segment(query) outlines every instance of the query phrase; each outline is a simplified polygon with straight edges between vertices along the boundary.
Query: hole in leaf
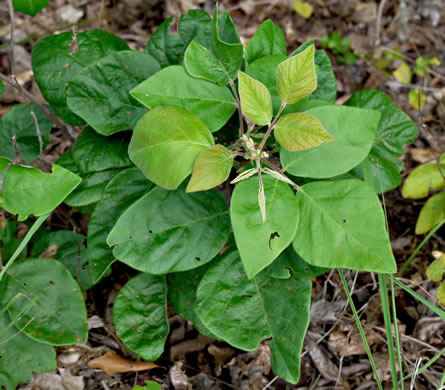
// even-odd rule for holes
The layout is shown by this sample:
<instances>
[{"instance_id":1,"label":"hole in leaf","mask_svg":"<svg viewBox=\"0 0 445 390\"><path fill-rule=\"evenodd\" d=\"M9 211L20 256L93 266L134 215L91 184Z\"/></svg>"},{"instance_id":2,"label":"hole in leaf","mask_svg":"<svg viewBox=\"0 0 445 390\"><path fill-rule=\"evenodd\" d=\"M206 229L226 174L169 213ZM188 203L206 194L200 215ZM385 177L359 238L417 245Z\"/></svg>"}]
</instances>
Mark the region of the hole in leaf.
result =
<instances>
[{"instance_id":1,"label":"hole in leaf","mask_svg":"<svg viewBox=\"0 0 445 390\"><path fill-rule=\"evenodd\" d=\"M200 261L201 261L200 257L195 257L195 260Z\"/></svg>"},{"instance_id":2,"label":"hole in leaf","mask_svg":"<svg viewBox=\"0 0 445 390\"><path fill-rule=\"evenodd\" d=\"M149 233L152 234L154 232L151 230L149 230Z\"/></svg>"},{"instance_id":3,"label":"hole in leaf","mask_svg":"<svg viewBox=\"0 0 445 390\"><path fill-rule=\"evenodd\" d=\"M129 236L130 241L132 238L132 236Z\"/></svg>"},{"instance_id":4,"label":"hole in leaf","mask_svg":"<svg viewBox=\"0 0 445 390\"><path fill-rule=\"evenodd\" d=\"M278 237L279 238L280 236L278 232L272 232L270 235L269 241L269 245L270 249L272 249L271 246L272 240Z\"/></svg>"},{"instance_id":5,"label":"hole in leaf","mask_svg":"<svg viewBox=\"0 0 445 390\"><path fill-rule=\"evenodd\" d=\"M253 299L253 296L249 294L244 294L246 295L242 295L242 297L251 299L252 297Z\"/></svg>"},{"instance_id":6,"label":"hole in leaf","mask_svg":"<svg viewBox=\"0 0 445 390\"><path fill-rule=\"evenodd\" d=\"M347 222L346 219L343 219L342 222L345 223Z\"/></svg>"}]
</instances>

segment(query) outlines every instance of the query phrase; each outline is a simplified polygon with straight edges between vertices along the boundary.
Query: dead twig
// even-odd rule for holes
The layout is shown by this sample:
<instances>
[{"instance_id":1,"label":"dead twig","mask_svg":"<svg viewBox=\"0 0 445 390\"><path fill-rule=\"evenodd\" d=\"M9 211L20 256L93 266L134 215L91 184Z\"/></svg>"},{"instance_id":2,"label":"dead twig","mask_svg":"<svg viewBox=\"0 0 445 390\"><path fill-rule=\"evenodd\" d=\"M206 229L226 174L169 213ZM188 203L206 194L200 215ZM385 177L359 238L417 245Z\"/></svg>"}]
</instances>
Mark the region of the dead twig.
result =
<instances>
[{"instance_id":1,"label":"dead twig","mask_svg":"<svg viewBox=\"0 0 445 390\"><path fill-rule=\"evenodd\" d=\"M4 182L5 176L7 172L12 165L19 164L23 164L25 163L19 152L16 141L16 137L15 134L12 138L12 142L16 155L14 159L10 160L0 176L0 191L2 191Z\"/></svg>"}]
</instances>

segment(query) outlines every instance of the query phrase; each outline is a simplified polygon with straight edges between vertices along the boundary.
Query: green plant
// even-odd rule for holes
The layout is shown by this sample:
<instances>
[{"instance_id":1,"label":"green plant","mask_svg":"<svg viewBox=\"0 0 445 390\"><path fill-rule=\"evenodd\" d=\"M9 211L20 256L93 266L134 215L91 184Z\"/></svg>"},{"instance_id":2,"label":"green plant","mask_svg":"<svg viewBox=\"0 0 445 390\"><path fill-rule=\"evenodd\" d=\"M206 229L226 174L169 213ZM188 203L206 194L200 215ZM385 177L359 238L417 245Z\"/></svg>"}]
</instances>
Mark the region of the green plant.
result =
<instances>
[{"instance_id":1,"label":"green plant","mask_svg":"<svg viewBox=\"0 0 445 390\"><path fill-rule=\"evenodd\" d=\"M69 152L62 156L49 174L17 164L40 158L40 147L33 125L38 108L27 105L11 111L0 121L6 141L13 135L13 144L2 142L0 206L23 221L32 214L38 218L0 274L1 283L9 288L0 290L1 321L0 350L12 351L19 341L32 351L37 343L45 343L39 367L29 363L18 373L20 363L12 353L0 354L0 378L8 390L28 378L31 371L43 371L54 367L54 346L87 341L86 313L80 289L87 290L112 271L112 264L118 260L141 272L124 286L115 300L113 315L117 334L127 347L145 359L156 360L162 353L169 330L166 309L167 301L204 335L225 341L240 349L255 350L262 340L271 338L272 365L276 374L296 384L300 376L300 355L310 318L311 278L334 268L394 274L396 266L385 227L385 218L377 194L399 186L403 144L412 142L418 134L414 123L382 92L366 89L355 94L342 106L336 105L336 82L328 56L310 40L288 56L284 33L268 19L259 29L244 50L230 15L216 11L213 17L198 9L180 18L177 34L170 31L171 19L166 20L152 36L143 52L133 51L117 36L98 30L54 35L43 39L33 48L32 62L35 79L53 111L69 125L86 125ZM52 210L63 201L91 215L85 249L83 235L71 235L79 256L70 256L70 231L39 230L37 238L30 240ZM50 132L44 116L36 115L43 144ZM16 260L27 246L34 260ZM58 248L57 254L47 254L52 245ZM387 295L385 316L390 315ZM70 49L75 38L78 50ZM54 296L65 297L54 303Z\"/></svg>"},{"instance_id":2,"label":"green plant","mask_svg":"<svg viewBox=\"0 0 445 390\"><path fill-rule=\"evenodd\" d=\"M350 65L355 64L356 60L357 60L356 56L350 47L350 43L349 39L341 37L341 32L335 30L329 35L324 35L320 41L320 45L324 48L331 50L336 57L338 62L344 64Z\"/></svg>"}]
</instances>

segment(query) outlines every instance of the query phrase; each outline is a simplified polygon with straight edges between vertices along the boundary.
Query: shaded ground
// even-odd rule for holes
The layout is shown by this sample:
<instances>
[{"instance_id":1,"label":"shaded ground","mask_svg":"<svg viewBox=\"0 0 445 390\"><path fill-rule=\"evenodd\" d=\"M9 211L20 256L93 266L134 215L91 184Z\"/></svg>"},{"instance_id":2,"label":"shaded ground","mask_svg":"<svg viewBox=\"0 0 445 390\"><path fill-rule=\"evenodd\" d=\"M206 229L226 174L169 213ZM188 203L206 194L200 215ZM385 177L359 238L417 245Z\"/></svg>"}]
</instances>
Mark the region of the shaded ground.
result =
<instances>
[{"instance_id":1,"label":"shaded ground","mask_svg":"<svg viewBox=\"0 0 445 390\"><path fill-rule=\"evenodd\" d=\"M116 265L112 277L106 279L86 294L91 331L88 345L59 348L59 369L54 373L39 376L25 389L131 389L134 384L143 384L145 379L156 379L165 388L235 389L292 388L323 389L375 389L371 371L336 271L314 279L311 324L306 340L302 362L302 377L298 385L292 386L275 377L270 367L270 355L267 343L263 343L257 351L247 353L198 335L194 328L171 310L169 317L171 331L164 354L157 363L166 369L121 374L110 377L101 370L88 367L87 362L112 349L131 359L138 359L120 343L114 332L111 317L111 307L118 291L132 275L132 271L123 265ZM230 10L241 36L246 42L265 19L270 18L285 30L290 52L307 39L322 37L337 30L349 40L359 59L352 65L342 65L329 51L338 81L338 103L342 102L359 89L372 88L387 92L398 105L416 121L420 135L413 145L406 148L404 178L417 164L432 160L445 149L445 66L438 67L426 77L413 78L412 83L422 87L427 96L424 111L418 112L407 102L410 89L375 65L384 55L375 42L389 49L399 49L409 63L413 63L419 56L436 57L445 65L445 1L389 1L313 0L314 14L307 20L296 14L289 0L248 1L221 1L222 10ZM32 78L30 52L37 39L29 39L73 23L77 31L88 28L104 28L120 36L134 49L142 49L153 31L166 18L196 8L213 9L213 2L195 0L158 2L149 0L98 1L80 0L75 1L57 0L35 18L17 16L16 41L24 41L16 48L18 80L43 101ZM424 362L445 346L445 323L402 291L397 290L397 306L405 372L412 372L417 359L422 357ZM385 333L376 279L372 274L349 271L347 275L382 379L390 385L390 376ZM425 200L414 201L402 198L399 188L385 194L389 228L394 252L399 265L403 264L424 237L414 235L416 219ZM431 251L445 249L444 229L437 232L418 254L404 275L407 284L423 295L434 296L439 284L426 280L425 269L432 260ZM435 389L445 366L444 356L416 379L415 389ZM61 206L52 222L70 228L67 218L75 218L81 233L86 233L88 219ZM55 131L45 152L55 160L72 145ZM7 3L0 4L0 45L8 44L9 18ZM23 99L8 88L0 105L1 116L15 103ZM0 72L9 73L7 55L4 50L0 55ZM386 72L394 71L401 62L396 60L388 65Z\"/></svg>"}]
</instances>

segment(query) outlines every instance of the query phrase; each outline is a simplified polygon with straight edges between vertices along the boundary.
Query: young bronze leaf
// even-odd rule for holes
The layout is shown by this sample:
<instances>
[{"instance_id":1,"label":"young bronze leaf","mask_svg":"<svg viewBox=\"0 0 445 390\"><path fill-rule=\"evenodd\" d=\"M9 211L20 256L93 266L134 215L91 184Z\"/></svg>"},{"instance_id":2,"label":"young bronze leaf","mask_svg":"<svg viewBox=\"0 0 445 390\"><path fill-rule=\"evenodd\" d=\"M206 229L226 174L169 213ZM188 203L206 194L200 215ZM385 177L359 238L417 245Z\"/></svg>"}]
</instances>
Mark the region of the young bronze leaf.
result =
<instances>
[{"instance_id":1,"label":"young bronze leaf","mask_svg":"<svg viewBox=\"0 0 445 390\"><path fill-rule=\"evenodd\" d=\"M323 143L329 142L334 139L324 128L321 122L313 116L305 113L293 113L280 118L275 127L274 133L277 140L287 151L295 151L309 149L318 146Z\"/></svg>"},{"instance_id":2,"label":"young bronze leaf","mask_svg":"<svg viewBox=\"0 0 445 390\"><path fill-rule=\"evenodd\" d=\"M129 155L131 159L149 180L166 189L176 189L192 171L194 162L199 154L205 149L214 145L214 140L210 131L204 123L185 109L173 106L158 106L151 110L142 117L135 127L129 147Z\"/></svg>"},{"instance_id":3,"label":"young bronze leaf","mask_svg":"<svg viewBox=\"0 0 445 390\"><path fill-rule=\"evenodd\" d=\"M194 164L193 173L186 190L187 192L191 192L207 190L215 187L227 180L233 164L233 158L232 154L228 149L221 145L216 145L205 150L199 155Z\"/></svg>"},{"instance_id":4,"label":"young bronze leaf","mask_svg":"<svg viewBox=\"0 0 445 390\"><path fill-rule=\"evenodd\" d=\"M315 91L317 87L317 81L314 56L315 48L313 44L300 53L282 62L279 66L277 72L278 93L282 101L288 104L294 103Z\"/></svg>"},{"instance_id":5,"label":"young bronze leaf","mask_svg":"<svg viewBox=\"0 0 445 390\"><path fill-rule=\"evenodd\" d=\"M270 93L265 85L246 74L240 71L238 75L239 85L239 91L241 102L241 107L244 114L248 119L259 125L265 125L271 122L272 116L272 102Z\"/></svg>"}]
</instances>

